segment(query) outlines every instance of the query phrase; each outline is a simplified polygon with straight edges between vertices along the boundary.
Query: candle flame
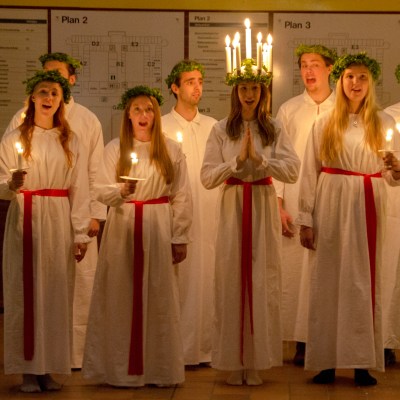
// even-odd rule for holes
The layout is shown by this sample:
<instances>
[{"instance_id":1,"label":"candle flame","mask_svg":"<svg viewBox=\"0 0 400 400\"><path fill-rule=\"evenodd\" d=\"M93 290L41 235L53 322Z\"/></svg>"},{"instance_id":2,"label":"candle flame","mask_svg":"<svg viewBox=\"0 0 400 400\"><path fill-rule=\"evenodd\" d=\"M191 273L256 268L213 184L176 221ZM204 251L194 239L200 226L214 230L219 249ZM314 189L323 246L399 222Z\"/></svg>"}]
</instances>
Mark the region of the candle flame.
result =
<instances>
[{"instance_id":1,"label":"candle flame","mask_svg":"<svg viewBox=\"0 0 400 400\"><path fill-rule=\"evenodd\" d=\"M238 44L240 40L240 33L238 32L236 32L234 36L234 39Z\"/></svg>"},{"instance_id":2,"label":"candle flame","mask_svg":"<svg viewBox=\"0 0 400 400\"><path fill-rule=\"evenodd\" d=\"M271 45L273 40L272 37L272 36L273 35L269 34L268 33L267 40L268 45Z\"/></svg>"},{"instance_id":3,"label":"candle flame","mask_svg":"<svg viewBox=\"0 0 400 400\"><path fill-rule=\"evenodd\" d=\"M262 35L260 31L257 35L258 43L261 43L262 39Z\"/></svg>"},{"instance_id":4,"label":"candle flame","mask_svg":"<svg viewBox=\"0 0 400 400\"><path fill-rule=\"evenodd\" d=\"M15 146L17 150L18 153L22 153L23 151L22 147L20 142L16 142Z\"/></svg>"},{"instance_id":5,"label":"candle flame","mask_svg":"<svg viewBox=\"0 0 400 400\"><path fill-rule=\"evenodd\" d=\"M183 136L181 132L177 132L176 137L177 137L177 141L180 143L184 142L183 141Z\"/></svg>"},{"instance_id":6,"label":"candle flame","mask_svg":"<svg viewBox=\"0 0 400 400\"><path fill-rule=\"evenodd\" d=\"M388 129L386 135L386 141L388 142L392 140L393 133L393 129Z\"/></svg>"},{"instance_id":7,"label":"candle flame","mask_svg":"<svg viewBox=\"0 0 400 400\"><path fill-rule=\"evenodd\" d=\"M138 158L136 153L134 152L132 152L131 155L132 164L137 164L138 162Z\"/></svg>"},{"instance_id":8,"label":"candle flame","mask_svg":"<svg viewBox=\"0 0 400 400\"><path fill-rule=\"evenodd\" d=\"M400 131L400 123L397 123L396 126L397 131L398 130L399 133Z\"/></svg>"},{"instance_id":9,"label":"candle flame","mask_svg":"<svg viewBox=\"0 0 400 400\"><path fill-rule=\"evenodd\" d=\"M248 30L250 27L250 22L249 18L246 18L244 22L245 25Z\"/></svg>"},{"instance_id":10,"label":"candle flame","mask_svg":"<svg viewBox=\"0 0 400 400\"><path fill-rule=\"evenodd\" d=\"M230 38L228 34L225 39L226 47L229 47L230 45Z\"/></svg>"}]
</instances>

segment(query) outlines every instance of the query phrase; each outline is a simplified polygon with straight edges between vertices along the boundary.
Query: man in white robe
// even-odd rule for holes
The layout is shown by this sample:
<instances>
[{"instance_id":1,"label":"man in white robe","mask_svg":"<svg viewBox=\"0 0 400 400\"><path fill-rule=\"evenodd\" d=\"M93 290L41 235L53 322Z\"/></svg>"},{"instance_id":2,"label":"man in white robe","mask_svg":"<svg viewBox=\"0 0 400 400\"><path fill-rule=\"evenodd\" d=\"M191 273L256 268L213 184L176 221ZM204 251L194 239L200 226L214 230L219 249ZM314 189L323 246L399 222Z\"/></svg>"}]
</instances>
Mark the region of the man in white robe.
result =
<instances>
[{"instance_id":1,"label":"man in white robe","mask_svg":"<svg viewBox=\"0 0 400 400\"><path fill-rule=\"evenodd\" d=\"M204 69L202 65L196 62L188 60L183 60L174 66L170 74L166 80L168 87L176 98L176 103L170 112L162 117L162 130L169 137L180 142L186 158L193 199L193 222L191 230L191 238L192 242L188 247L187 259L179 265L179 285L181 316L181 330L184 349L184 357L185 365L195 365L211 362L211 341L213 298L214 252L215 209L217 198L217 190L207 191L200 182L200 170L209 134L216 120L199 112L198 107L202 94Z\"/></svg>"},{"instance_id":2,"label":"man in white robe","mask_svg":"<svg viewBox=\"0 0 400 400\"><path fill-rule=\"evenodd\" d=\"M385 283L385 288L383 300L385 353L385 365L388 366L396 363L396 356L393 349L400 349L400 319L398 315L400 296L400 282L398 278L400 269L400 243L398 239L400 235L400 195L399 191L387 185L388 196L386 228L383 255L386 275L384 275ZM400 102L398 102L388 107L384 111L392 116L395 120L396 124L400 124ZM400 65L398 65L395 72L398 81L400 84Z\"/></svg>"},{"instance_id":3,"label":"man in white robe","mask_svg":"<svg viewBox=\"0 0 400 400\"><path fill-rule=\"evenodd\" d=\"M293 222L298 213L298 204L299 181L293 184L286 184L275 181L281 215L283 239L282 266L282 325L283 341L297 341L296 352L293 362L297 365L304 365L305 344L307 333L309 279L308 250L304 249L299 242ZM329 77L336 54L322 45L300 45L296 50L300 70L305 89L303 93L290 99L281 105L276 117L284 126L291 139L293 147L302 162L309 133L317 116L333 106L335 95L330 86Z\"/></svg>"},{"instance_id":4,"label":"man in white robe","mask_svg":"<svg viewBox=\"0 0 400 400\"><path fill-rule=\"evenodd\" d=\"M106 218L106 206L95 200L93 188L98 163L102 156L104 145L102 129L100 122L94 113L85 107L75 102L72 96L70 102L64 106L66 118L73 132L78 136L80 145L85 148L87 155L86 163L89 179L91 221L88 234L94 239L89 243L85 258L81 263L76 263L73 317L73 341L71 363L71 368L81 368L89 308L98 255L97 242L96 237L100 228L100 222ZM44 70L58 70L62 76L68 80L72 87L76 81L76 69L80 67L81 63L65 53L50 53L42 55L39 59ZM20 125L24 117L24 109L20 109L14 116L6 129L5 136Z\"/></svg>"}]
</instances>

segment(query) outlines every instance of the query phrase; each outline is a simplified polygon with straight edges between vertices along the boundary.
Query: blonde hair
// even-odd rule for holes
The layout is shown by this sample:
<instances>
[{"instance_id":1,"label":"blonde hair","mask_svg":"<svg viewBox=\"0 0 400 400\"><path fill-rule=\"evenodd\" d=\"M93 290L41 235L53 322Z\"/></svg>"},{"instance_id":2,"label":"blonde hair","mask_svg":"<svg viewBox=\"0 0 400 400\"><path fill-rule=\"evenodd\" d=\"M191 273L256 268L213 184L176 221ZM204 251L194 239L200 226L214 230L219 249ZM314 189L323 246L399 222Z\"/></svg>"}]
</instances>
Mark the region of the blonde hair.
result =
<instances>
[{"instance_id":1,"label":"blonde hair","mask_svg":"<svg viewBox=\"0 0 400 400\"><path fill-rule=\"evenodd\" d=\"M59 140L66 156L68 167L72 168L73 154L69 148L69 144L73 134L67 121L65 118L65 107L64 102L62 99L59 107L53 116L53 128L58 128L59 134ZM30 158L32 149L31 141L35 125L35 106L32 100L32 95L30 95L27 101L28 105L27 109L25 113L26 115L22 123L18 128L21 132L20 139L23 149L23 156L26 160Z\"/></svg>"},{"instance_id":2,"label":"blonde hair","mask_svg":"<svg viewBox=\"0 0 400 400\"><path fill-rule=\"evenodd\" d=\"M148 97L152 104L154 112L154 121L151 133L150 159L164 178L167 184L170 184L174 178L174 171L172 162L167 149L161 127L161 114L159 105L156 99L152 96L142 96ZM121 178L118 176L128 176L131 166L131 160L130 155L134 150L134 133L132 124L129 115L130 107L133 100L137 97L132 97L127 103L124 110L120 134L120 157L117 166L116 177L117 181L122 182Z\"/></svg>"},{"instance_id":3,"label":"blonde hair","mask_svg":"<svg viewBox=\"0 0 400 400\"><path fill-rule=\"evenodd\" d=\"M267 111L268 97L268 92L267 87L264 83L259 83L261 90L260 99L257 108L257 120L259 131L262 141L263 146L271 145L275 139L275 128L271 121L270 115ZM238 90L239 85L235 85L232 90L231 95L231 108L226 127L227 134L232 140L236 140L240 138L242 119L241 115L242 107L239 97Z\"/></svg>"},{"instance_id":4,"label":"blonde hair","mask_svg":"<svg viewBox=\"0 0 400 400\"><path fill-rule=\"evenodd\" d=\"M322 161L332 161L336 159L343 149L343 136L349 124L350 103L344 92L343 85L343 81L344 71L336 84L336 98L334 107L323 130L321 143L320 156ZM376 98L374 82L368 69L368 90L358 115L364 126L365 130L364 139L365 143L373 152L377 153L382 146L383 140L383 129L381 121L378 115L380 108L377 103Z\"/></svg>"}]
</instances>

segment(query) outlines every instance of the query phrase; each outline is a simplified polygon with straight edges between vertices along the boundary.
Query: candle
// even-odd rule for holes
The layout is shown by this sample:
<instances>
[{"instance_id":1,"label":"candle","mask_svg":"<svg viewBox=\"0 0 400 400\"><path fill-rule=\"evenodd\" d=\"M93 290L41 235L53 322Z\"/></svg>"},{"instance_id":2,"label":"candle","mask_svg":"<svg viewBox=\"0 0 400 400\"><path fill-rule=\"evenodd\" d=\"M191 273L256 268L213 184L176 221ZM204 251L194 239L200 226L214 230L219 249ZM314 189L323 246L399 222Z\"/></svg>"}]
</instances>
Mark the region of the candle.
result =
<instances>
[{"instance_id":1,"label":"candle","mask_svg":"<svg viewBox=\"0 0 400 400\"><path fill-rule=\"evenodd\" d=\"M231 59L231 54L230 39L229 35L227 35L225 40L226 46L225 48L226 52L226 70L227 74L230 74L232 72Z\"/></svg>"},{"instance_id":2,"label":"candle","mask_svg":"<svg viewBox=\"0 0 400 400\"><path fill-rule=\"evenodd\" d=\"M252 59L251 38L250 20L247 18L246 18L244 23L245 23L246 28L245 32L246 36L246 58L248 59Z\"/></svg>"},{"instance_id":3,"label":"candle","mask_svg":"<svg viewBox=\"0 0 400 400\"><path fill-rule=\"evenodd\" d=\"M268 47L267 43L264 43L263 46L262 56L263 58L263 64L266 68L267 64L267 45Z\"/></svg>"},{"instance_id":4,"label":"candle","mask_svg":"<svg viewBox=\"0 0 400 400\"><path fill-rule=\"evenodd\" d=\"M17 156L17 169L20 170L22 169L22 159L23 149L20 142L16 142Z\"/></svg>"},{"instance_id":5,"label":"candle","mask_svg":"<svg viewBox=\"0 0 400 400\"><path fill-rule=\"evenodd\" d=\"M237 63L236 58L237 60L236 53L236 49L237 43L235 37L232 43L232 49L233 47L232 56L232 72L234 72L237 67Z\"/></svg>"},{"instance_id":6,"label":"candle","mask_svg":"<svg viewBox=\"0 0 400 400\"><path fill-rule=\"evenodd\" d=\"M236 43L236 60L237 70L237 74L240 75L241 69L241 51L240 40L240 36L239 32L236 32L234 38L234 39Z\"/></svg>"},{"instance_id":7,"label":"candle","mask_svg":"<svg viewBox=\"0 0 400 400\"><path fill-rule=\"evenodd\" d=\"M183 141L183 137L182 133L178 131L176 134L177 139L178 143L182 146Z\"/></svg>"},{"instance_id":8,"label":"candle","mask_svg":"<svg viewBox=\"0 0 400 400\"><path fill-rule=\"evenodd\" d=\"M267 39L267 60L266 67L268 71L271 71L272 69L272 38L271 34L268 34Z\"/></svg>"},{"instance_id":9,"label":"candle","mask_svg":"<svg viewBox=\"0 0 400 400\"><path fill-rule=\"evenodd\" d=\"M131 153L131 158L132 166L136 165L138 162L139 161L136 153L134 152Z\"/></svg>"},{"instance_id":10,"label":"candle","mask_svg":"<svg viewBox=\"0 0 400 400\"><path fill-rule=\"evenodd\" d=\"M262 35L260 31L257 36L258 41L257 44L257 70L260 71L262 70L262 45L261 41L262 39Z\"/></svg>"},{"instance_id":11,"label":"candle","mask_svg":"<svg viewBox=\"0 0 400 400\"><path fill-rule=\"evenodd\" d=\"M393 133L393 129L388 129L387 131L385 140L386 140L385 150L390 151L392 147L392 141Z\"/></svg>"},{"instance_id":12,"label":"candle","mask_svg":"<svg viewBox=\"0 0 400 400\"><path fill-rule=\"evenodd\" d=\"M400 134L400 123L397 123L396 126L396 128Z\"/></svg>"}]
</instances>

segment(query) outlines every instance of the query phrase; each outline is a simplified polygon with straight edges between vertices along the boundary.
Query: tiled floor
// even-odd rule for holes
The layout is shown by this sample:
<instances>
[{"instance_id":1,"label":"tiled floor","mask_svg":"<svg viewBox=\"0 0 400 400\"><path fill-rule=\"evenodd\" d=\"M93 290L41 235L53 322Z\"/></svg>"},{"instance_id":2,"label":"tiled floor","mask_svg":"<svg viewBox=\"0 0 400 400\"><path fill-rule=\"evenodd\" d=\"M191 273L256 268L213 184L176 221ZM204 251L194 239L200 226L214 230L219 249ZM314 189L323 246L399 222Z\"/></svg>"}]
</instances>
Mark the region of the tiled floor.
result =
<instances>
[{"instance_id":1,"label":"tiled floor","mask_svg":"<svg viewBox=\"0 0 400 400\"><path fill-rule=\"evenodd\" d=\"M175 388L164 388L148 387L136 389L119 389L107 386L95 385L83 379L79 371L74 371L70 377L56 376L56 380L65 384L60 392L48 392L36 394L27 394L19 392L18 388L21 376L5 376L3 372L3 315L0 314L0 343L1 347L0 380L0 400L52 399L61 400L187 400L353 400L400 400L400 362L390 368L384 373L372 373L378 380L378 385L370 388L363 388L355 387L352 378L352 371L338 370L335 384L329 385L316 385L309 382L314 374L292 365L290 361L294 350L293 344L284 343L284 349L285 359L284 366L262 372L264 384L257 387L242 386L238 387L225 385L226 373L216 371L211 368L206 367L187 369L185 383ZM396 356L400 360L400 351Z\"/></svg>"}]
</instances>

